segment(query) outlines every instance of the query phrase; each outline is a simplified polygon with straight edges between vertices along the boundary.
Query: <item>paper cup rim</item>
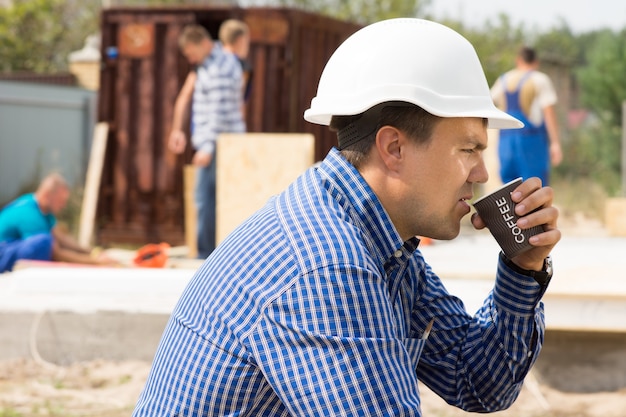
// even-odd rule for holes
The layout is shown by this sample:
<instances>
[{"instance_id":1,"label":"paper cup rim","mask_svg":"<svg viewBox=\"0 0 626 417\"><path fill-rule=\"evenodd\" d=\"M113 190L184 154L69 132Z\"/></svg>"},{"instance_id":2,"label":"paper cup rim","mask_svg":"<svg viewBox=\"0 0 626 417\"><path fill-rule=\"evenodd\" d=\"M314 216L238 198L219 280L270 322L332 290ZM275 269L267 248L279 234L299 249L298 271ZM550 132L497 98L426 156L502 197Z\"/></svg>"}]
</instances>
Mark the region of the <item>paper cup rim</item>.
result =
<instances>
[{"instance_id":1,"label":"paper cup rim","mask_svg":"<svg viewBox=\"0 0 626 417\"><path fill-rule=\"evenodd\" d=\"M473 202L474 205L480 202L498 192L504 189L517 182L522 182L522 177L518 177L518 178L512 180L502 185L495 190L477 199Z\"/></svg>"}]
</instances>

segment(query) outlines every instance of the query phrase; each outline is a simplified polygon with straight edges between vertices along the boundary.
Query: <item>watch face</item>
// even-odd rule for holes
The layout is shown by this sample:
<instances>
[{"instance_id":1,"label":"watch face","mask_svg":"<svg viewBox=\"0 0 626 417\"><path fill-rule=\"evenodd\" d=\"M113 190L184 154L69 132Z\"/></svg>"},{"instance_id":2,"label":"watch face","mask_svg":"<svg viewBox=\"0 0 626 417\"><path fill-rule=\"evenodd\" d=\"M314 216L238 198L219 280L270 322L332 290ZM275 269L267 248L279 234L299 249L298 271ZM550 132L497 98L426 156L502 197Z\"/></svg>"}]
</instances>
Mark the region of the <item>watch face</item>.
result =
<instances>
[{"instance_id":1,"label":"watch face","mask_svg":"<svg viewBox=\"0 0 626 417\"><path fill-rule=\"evenodd\" d=\"M535 272L534 277L537 282L542 285L548 284L552 276L552 260L549 255L544 262L544 270L542 271Z\"/></svg>"},{"instance_id":2,"label":"watch face","mask_svg":"<svg viewBox=\"0 0 626 417\"><path fill-rule=\"evenodd\" d=\"M544 269L547 274L551 277L553 273L553 267L552 260L551 256L548 256L545 260Z\"/></svg>"}]
</instances>

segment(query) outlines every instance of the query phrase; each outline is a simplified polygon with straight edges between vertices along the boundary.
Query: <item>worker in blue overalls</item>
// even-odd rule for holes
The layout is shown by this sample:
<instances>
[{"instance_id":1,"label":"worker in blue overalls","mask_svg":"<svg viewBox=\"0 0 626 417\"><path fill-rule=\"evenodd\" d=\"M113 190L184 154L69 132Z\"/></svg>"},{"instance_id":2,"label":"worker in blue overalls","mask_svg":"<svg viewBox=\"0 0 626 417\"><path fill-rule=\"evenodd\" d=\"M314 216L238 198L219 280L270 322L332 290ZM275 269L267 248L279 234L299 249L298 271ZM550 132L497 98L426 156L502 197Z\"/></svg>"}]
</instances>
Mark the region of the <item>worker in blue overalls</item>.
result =
<instances>
[{"instance_id":1,"label":"worker in blue overalls","mask_svg":"<svg viewBox=\"0 0 626 417\"><path fill-rule=\"evenodd\" d=\"M500 130L498 150L501 180L505 183L519 177L526 179L530 177L539 177L545 185L549 184L550 168L559 164L562 160L562 155L555 106L557 99L556 91L550 79L545 73L538 71L538 61L534 49L522 46L516 58L516 67L500 76L491 89L491 94L497 106L524 123L525 127L521 129Z\"/></svg>"}]
</instances>

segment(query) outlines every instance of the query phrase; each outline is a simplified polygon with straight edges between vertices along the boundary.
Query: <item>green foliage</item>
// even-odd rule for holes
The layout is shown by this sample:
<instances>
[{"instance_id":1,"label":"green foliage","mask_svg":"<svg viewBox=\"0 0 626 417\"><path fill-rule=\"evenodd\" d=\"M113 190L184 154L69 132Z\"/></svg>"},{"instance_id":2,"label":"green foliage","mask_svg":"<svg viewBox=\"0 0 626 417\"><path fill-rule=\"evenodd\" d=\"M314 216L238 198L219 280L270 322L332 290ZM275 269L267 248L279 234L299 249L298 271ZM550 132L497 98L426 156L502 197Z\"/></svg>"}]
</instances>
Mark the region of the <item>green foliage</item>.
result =
<instances>
[{"instance_id":1,"label":"green foliage","mask_svg":"<svg viewBox=\"0 0 626 417\"><path fill-rule=\"evenodd\" d=\"M584 178L601 185L609 195L614 195L620 191L621 185L620 167L621 163L621 139L621 127L605 123L596 123L571 132L571 137L563 143L563 161L553 172L556 177L567 180L574 180Z\"/></svg>"},{"instance_id":2,"label":"green foliage","mask_svg":"<svg viewBox=\"0 0 626 417\"><path fill-rule=\"evenodd\" d=\"M68 57L71 52L81 49L88 36L99 32L101 4L103 0L13 0L4 7L0 7L0 72L20 72L53 73L66 71L68 67ZM190 3L184 0L126 0L113 3L127 5L176 4Z\"/></svg>"},{"instance_id":3,"label":"green foliage","mask_svg":"<svg viewBox=\"0 0 626 417\"><path fill-rule=\"evenodd\" d=\"M458 31L466 37L474 46L480 59L484 69L488 83L492 85L500 74L511 68L515 61L515 58L518 48L525 43L525 40L528 36L522 25L514 26L507 15L500 14L496 22L486 21L483 27L479 29L472 29L466 28L457 23L449 22L443 22Z\"/></svg>"},{"instance_id":4,"label":"green foliage","mask_svg":"<svg viewBox=\"0 0 626 417\"><path fill-rule=\"evenodd\" d=\"M539 34L534 42L534 46L540 54L540 60L544 62L549 62L564 67L572 67L581 60L581 50L576 37L567 24L562 23L561 26L552 28L549 32Z\"/></svg>"},{"instance_id":5,"label":"green foliage","mask_svg":"<svg viewBox=\"0 0 626 417\"><path fill-rule=\"evenodd\" d=\"M582 103L610 125L617 126L621 124L622 112L622 104L626 99L626 29L619 34L609 30L605 30L591 35L587 38L585 55L586 59L586 65L576 71L580 84L582 93L581 97Z\"/></svg>"},{"instance_id":6,"label":"green foliage","mask_svg":"<svg viewBox=\"0 0 626 417\"><path fill-rule=\"evenodd\" d=\"M67 56L72 51L81 48L87 35L98 31L99 0L15 0L5 7L0 7L0 71L7 72L18 72L25 71L42 73L59 71L67 69Z\"/></svg>"},{"instance_id":7,"label":"green foliage","mask_svg":"<svg viewBox=\"0 0 626 417\"><path fill-rule=\"evenodd\" d=\"M21 417L24 415L11 408L6 408L2 407L4 408L0 408L0 417Z\"/></svg>"},{"instance_id":8,"label":"green foliage","mask_svg":"<svg viewBox=\"0 0 626 417\"><path fill-rule=\"evenodd\" d=\"M335 18L363 24L371 23L378 20L401 17L417 17L430 2L430 0L417 0L413 1L399 0L354 0L350 1L340 0L277 0L276 2L279 6L294 7L327 15Z\"/></svg>"}]
</instances>

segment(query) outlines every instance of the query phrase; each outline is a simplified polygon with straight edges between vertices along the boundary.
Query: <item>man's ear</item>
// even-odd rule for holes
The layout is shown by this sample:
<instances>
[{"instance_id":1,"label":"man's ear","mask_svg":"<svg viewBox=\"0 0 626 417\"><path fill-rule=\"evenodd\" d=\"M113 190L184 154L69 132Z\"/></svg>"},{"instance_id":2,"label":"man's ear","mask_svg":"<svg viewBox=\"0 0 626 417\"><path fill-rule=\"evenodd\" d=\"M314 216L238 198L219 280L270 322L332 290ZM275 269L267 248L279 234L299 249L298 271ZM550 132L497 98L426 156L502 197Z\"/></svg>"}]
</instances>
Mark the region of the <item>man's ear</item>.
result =
<instances>
[{"instance_id":1,"label":"man's ear","mask_svg":"<svg viewBox=\"0 0 626 417\"><path fill-rule=\"evenodd\" d=\"M376 137L376 147L382 161L390 171L398 172L403 158L401 134L399 130L391 126L384 126L378 130Z\"/></svg>"}]
</instances>

